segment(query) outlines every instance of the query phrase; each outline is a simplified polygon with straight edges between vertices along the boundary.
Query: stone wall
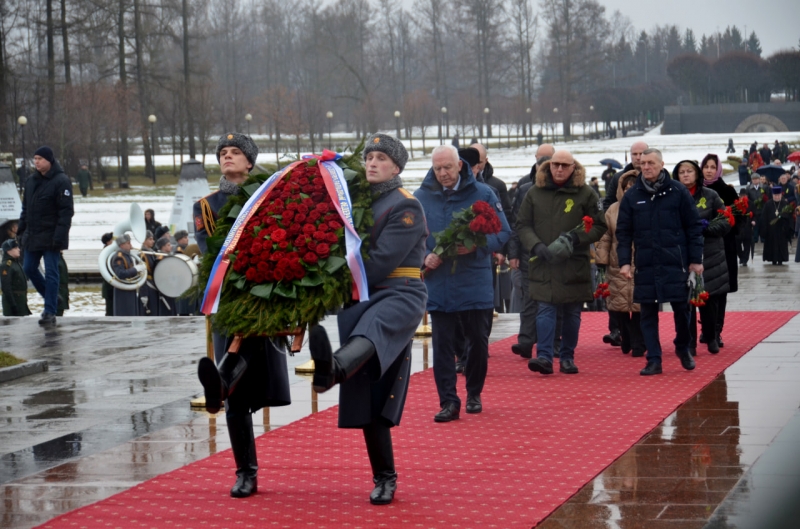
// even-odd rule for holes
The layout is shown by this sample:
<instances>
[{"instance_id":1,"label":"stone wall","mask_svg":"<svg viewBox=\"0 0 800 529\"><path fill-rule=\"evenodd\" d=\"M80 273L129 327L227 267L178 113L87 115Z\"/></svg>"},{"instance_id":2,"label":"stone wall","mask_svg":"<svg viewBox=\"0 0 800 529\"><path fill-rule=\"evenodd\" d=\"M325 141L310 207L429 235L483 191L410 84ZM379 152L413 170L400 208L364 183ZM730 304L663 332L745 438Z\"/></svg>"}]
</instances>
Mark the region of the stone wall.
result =
<instances>
[{"instance_id":1,"label":"stone wall","mask_svg":"<svg viewBox=\"0 0 800 529\"><path fill-rule=\"evenodd\" d=\"M665 106L665 116L662 134L703 133L727 133L800 131L800 103L751 103L689 106Z\"/></svg>"}]
</instances>

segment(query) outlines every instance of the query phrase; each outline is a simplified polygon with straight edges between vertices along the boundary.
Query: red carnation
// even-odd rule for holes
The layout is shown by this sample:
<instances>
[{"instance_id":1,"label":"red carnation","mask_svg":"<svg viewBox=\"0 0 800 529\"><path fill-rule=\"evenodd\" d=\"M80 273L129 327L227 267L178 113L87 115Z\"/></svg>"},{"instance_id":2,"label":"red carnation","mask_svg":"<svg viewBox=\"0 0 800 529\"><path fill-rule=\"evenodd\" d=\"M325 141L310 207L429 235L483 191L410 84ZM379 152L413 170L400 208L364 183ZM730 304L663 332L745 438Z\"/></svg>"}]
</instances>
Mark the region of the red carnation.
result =
<instances>
[{"instance_id":1,"label":"red carnation","mask_svg":"<svg viewBox=\"0 0 800 529\"><path fill-rule=\"evenodd\" d=\"M585 232L588 233L591 231L593 224L593 218L589 216L584 216L582 219L584 227Z\"/></svg>"}]
</instances>

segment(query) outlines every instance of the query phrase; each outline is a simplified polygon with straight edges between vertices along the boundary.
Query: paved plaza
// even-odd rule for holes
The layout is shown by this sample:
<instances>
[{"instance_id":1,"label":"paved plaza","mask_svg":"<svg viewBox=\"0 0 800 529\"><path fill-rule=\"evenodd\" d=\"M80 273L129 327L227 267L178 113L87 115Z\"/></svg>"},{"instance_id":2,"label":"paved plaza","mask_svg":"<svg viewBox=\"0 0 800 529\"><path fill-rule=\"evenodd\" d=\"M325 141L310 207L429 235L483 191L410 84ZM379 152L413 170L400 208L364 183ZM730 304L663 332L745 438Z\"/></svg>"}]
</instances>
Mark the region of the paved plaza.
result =
<instances>
[{"instance_id":1,"label":"paved plaza","mask_svg":"<svg viewBox=\"0 0 800 529\"><path fill-rule=\"evenodd\" d=\"M188 402L201 390L196 377L196 362L205 350L205 325L202 318L60 318L55 329L41 329L34 318L0 320L0 348L27 359L46 359L50 371L0 385L0 489L3 501L0 511L0 528L30 528L58 515L113 495L159 475L230 447L224 417L191 410ZM748 527L759 508L782 499L775 492L800 475L800 469L784 463L799 460L800 423L800 315L757 346L665 421L542 523L539 527L656 527L652 524L636 525L637 516L663 517L662 527ZM640 488L651 487L676 487L675 479L692 479L666 463L691 452L682 451L679 445L691 445L694 440L672 435L693 405L710 400L737 407L736 418L726 427L737 434L726 437L737 456L715 493L704 504L676 493L632 500L611 484L630 474L630 469L645 464L653 481L643 480L642 470L634 481ZM739 292L728 297L728 311L800 311L800 264L792 263L779 267L761 263L759 246L752 266L739 269ZM289 359L292 405L256 413L257 435L337 404L338 390L318 395L311 390L311 376L295 375L294 367L309 360L307 348ZM496 318L491 337L492 343L517 333L519 315L507 314ZM414 342L413 371L428 369L432 353L428 339ZM334 319L324 322L332 338L336 336ZM653 450L663 450L667 457L653 458Z\"/></svg>"}]
</instances>

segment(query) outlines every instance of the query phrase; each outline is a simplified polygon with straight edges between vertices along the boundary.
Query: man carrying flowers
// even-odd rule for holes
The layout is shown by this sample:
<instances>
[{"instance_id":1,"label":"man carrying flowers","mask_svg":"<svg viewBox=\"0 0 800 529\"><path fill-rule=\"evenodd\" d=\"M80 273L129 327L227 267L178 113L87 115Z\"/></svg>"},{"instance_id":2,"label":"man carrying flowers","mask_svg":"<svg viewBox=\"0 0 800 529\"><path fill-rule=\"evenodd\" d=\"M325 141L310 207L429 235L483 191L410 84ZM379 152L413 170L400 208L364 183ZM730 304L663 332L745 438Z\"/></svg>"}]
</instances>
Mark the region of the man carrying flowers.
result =
<instances>
[{"instance_id":1,"label":"man carrying flowers","mask_svg":"<svg viewBox=\"0 0 800 529\"><path fill-rule=\"evenodd\" d=\"M236 466L237 479L230 493L232 497L241 498L249 496L257 491L257 461L252 419L251 414L266 406L283 406L291 403L286 355L282 348L268 338L256 336L241 340L236 353L228 353L234 337L214 332L213 337L215 362L205 357L198 363L198 376L204 387L207 411L215 414L224 402L227 425ZM240 194L240 186L247 178L256 161L259 149L250 137L239 133L227 133L219 139L216 152L222 174L219 190L194 204L195 236L201 251L207 252L207 238L213 235L220 210L230 196Z\"/></svg>"},{"instance_id":2,"label":"man carrying flowers","mask_svg":"<svg viewBox=\"0 0 800 529\"><path fill-rule=\"evenodd\" d=\"M370 502L375 505L389 504L394 497L397 481L390 428L399 424L405 402L411 369L411 341L425 311L427 290L419 275L424 256L427 231L424 212L419 202L402 187L401 173L408 159L407 151L399 140L384 134L375 134L366 140L364 151L366 175L372 194L371 211L374 221L369 237L368 259L363 260L370 299L348 303L338 314L339 340L342 346L334 353L324 328L318 325L310 329L309 346L315 365L313 387L318 392L323 392L340 383L339 428L362 428L373 475L374 489L370 495ZM330 447L318 447L329 452Z\"/></svg>"},{"instance_id":3,"label":"man carrying flowers","mask_svg":"<svg viewBox=\"0 0 800 529\"><path fill-rule=\"evenodd\" d=\"M427 307L432 319L432 340L434 352L434 374L441 410L433 419L437 422L449 422L459 418L461 402L456 390L455 349L455 335L463 329L468 347L464 369L467 393L466 413L480 413L482 409L481 397L488 366L488 342L492 321L494 302L492 278L492 254L499 251L510 237L510 230L501 206L492 188L477 181L467 164L459 158L458 152L452 145L437 146L432 153L432 166L415 195L422 204L431 234L426 241L425 278L429 294ZM486 220L485 226L476 225L468 230L453 231L453 221L459 219L472 221L481 215L481 206L473 207L481 200L501 223L499 233L492 233L494 221ZM456 244L455 256L447 251L446 235L446 231L461 242ZM484 229L483 238L477 234L479 228ZM438 242L433 233L442 233Z\"/></svg>"},{"instance_id":4,"label":"man carrying flowers","mask_svg":"<svg viewBox=\"0 0 800 529\"><path fill-rule=\"evenodd\" d=\"M598 207L596 195L586 183L585 170L567 150L558 151L538 168L534 185L524 198L515 224L522 247L529 248L532 256L529 266L529 294L539 305L536 322L538 339L536 357L529 360L528 366L530 370L546 375L553 373L553 343L557 310L561 307L563 312L562 342L560 353L560 373L577 374L578 370L573 360L580 326L582 304L593 300L589 245L600 240L607 228L605 220Z\"/></svg>"}]
</instances>

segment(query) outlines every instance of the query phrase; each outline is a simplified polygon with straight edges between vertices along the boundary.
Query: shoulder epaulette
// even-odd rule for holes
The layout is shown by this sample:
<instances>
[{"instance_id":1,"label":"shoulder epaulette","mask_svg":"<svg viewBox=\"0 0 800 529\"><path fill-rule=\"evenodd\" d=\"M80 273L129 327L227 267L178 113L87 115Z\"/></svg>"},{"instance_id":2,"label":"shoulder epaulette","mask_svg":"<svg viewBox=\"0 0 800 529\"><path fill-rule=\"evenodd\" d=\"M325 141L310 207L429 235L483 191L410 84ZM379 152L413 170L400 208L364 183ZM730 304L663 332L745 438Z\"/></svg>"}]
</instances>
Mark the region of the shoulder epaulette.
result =
<instances>
[{"instance_id":1,"label":"shoulder epaulette","mask_svg":"<svg viewBox=\"0 0 800 529\"><path fill-rule=\"evenodd\" d=\"M397 189L406 197L406 198L416 200L416 196L415 198L414 195L405 189L401 187Z\"/></svg>"}]
</instances>

